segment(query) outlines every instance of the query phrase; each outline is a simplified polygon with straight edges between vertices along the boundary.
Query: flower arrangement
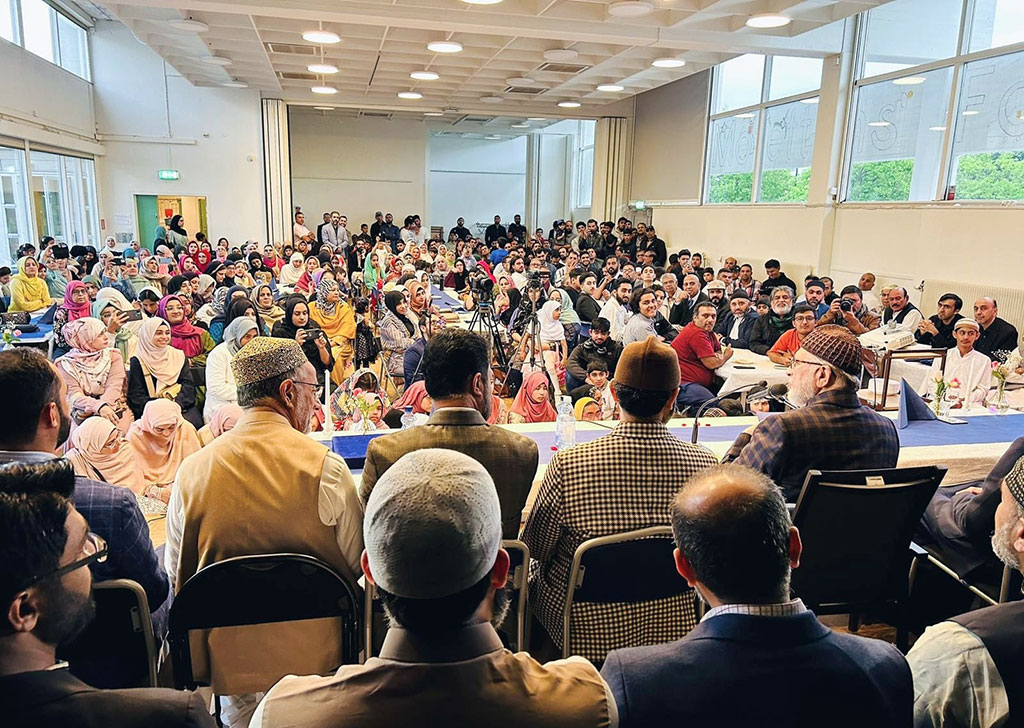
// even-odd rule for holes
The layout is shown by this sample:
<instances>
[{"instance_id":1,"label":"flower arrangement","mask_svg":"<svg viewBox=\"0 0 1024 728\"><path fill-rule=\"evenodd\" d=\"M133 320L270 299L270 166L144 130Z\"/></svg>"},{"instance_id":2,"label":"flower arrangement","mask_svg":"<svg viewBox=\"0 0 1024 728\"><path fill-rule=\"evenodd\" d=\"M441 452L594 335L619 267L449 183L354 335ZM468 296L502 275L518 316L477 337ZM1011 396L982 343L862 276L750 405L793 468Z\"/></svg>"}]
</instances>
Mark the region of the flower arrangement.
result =
<instances>
[{"instance_id":1,"label":"flower arrangement","mask_svg":"<svg viewBox=\"0 0 1024 728\"><path fill-rule=\"evenodd\" d=\"M1010 408L1005 396L1005 387L1008 378L1022 366L1022 360L1020 354L1016 351L1009 353L1000 351L995 353L997 360L992 362L992 375L996 382L996 394L990 401L992 408L1001 413L1005 412Z\"/></svg>"},{"instance_id":2,"label":"flower arrangement","mask_svg":"<svg viewBox=\"0 0 1024 728\"><path fill-rule=\"evenodd\" d=\"M2 332L3 350L12 349L23 333L19 330L10 326L6 326Z\"/></svg>"},{"instance_id":3,"label":"flower arrangement","mask_svg":"<svg viewBox=\"0 0 1024 728\"><path fill-rule=\"evenodd\" d=\"M947 381L941 373L936 373L933 379L935 387L935 393L933 401L933 409L937 415L944 415L944 403L946 399L947 392L952 396L957 396L953 390L959 390L961 383L958 378L953 378ZM947 410L949 403L945 403Z\"/></svg>"}]
</instances>

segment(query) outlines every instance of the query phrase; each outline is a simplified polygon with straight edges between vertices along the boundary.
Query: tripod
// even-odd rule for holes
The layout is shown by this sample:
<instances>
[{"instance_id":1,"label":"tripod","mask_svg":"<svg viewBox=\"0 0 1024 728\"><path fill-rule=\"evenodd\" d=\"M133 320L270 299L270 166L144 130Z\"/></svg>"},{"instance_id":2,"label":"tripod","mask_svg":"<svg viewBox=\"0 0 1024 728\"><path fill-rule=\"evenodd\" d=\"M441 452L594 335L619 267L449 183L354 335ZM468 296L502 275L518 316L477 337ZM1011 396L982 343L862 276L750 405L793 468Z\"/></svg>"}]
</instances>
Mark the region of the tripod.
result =
<instances>
[{"instance_id":1,"label":"tripod","mask_svg":"<svg viewBox=\"0 0 1024 728\"><path fill-rule=\"evenodd\" d=\"M467 330L472 332L478 328L480 334L485 336L489 335L500 368L507 372L509 365L508 358L501 340L497 323L494 318L492 301L477 300L475 308Z\"/></svg>"}]
</instances>

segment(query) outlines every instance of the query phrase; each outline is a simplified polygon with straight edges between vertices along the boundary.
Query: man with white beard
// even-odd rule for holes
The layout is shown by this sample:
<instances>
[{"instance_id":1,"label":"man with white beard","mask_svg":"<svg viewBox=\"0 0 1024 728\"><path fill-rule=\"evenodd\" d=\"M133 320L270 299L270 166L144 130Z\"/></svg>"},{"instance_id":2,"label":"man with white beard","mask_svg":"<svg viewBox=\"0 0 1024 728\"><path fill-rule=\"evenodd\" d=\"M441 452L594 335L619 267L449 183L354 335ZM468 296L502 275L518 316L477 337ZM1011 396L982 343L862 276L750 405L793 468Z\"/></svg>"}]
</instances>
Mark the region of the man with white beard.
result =
<instances>
[{"instance_id":1,"label":"man with white beard","mask_svg":"<svg viewBox=\"0 0 1024 728\"><path fill-rule=\"evenodd\" d=\"M724 459L764 473L780 486L788 502L795 502L800 494L808 469L843 470L888 468L897 466L899 443L895 423L860 403L857 396L861 366L861 345L856 336L842 326L826 325L818 327L804 338L790 365L788 398L798 409L767 417L738 437Z\"/></svg>"},{"instance_id":2,"label":"man with white beard","mask_svg":"<svg viewBox=\"0 0 1024 728\"><path fill-rule=\"evenodd\" d=\"M764 314L755 322L751 331L749 348L757 354L766 355L768 351L786 331L794 328L792 310L794 299L794 290L786 286L778 286L771 291L770 310Z\"/></svg>"},{"instance_id":3,"label":"man with white beard","mask_svg":"<svg viewBox=\"0 0 1024 728\"><path fill-rule=\"evenodd\" d=\"M1021 638L1024 634L1024 601L1013 601L964 614L928 628L917 641L907 657L913 676L915 692L914 725L920 727L959 725L983 727L1019 724L1024 708L1020 702L1022 698ZM1024 570L1024 458L1020 458L1001 483L1001 501L995 513L992 550L1011 569Z\"/></svg>"}]
</instances>

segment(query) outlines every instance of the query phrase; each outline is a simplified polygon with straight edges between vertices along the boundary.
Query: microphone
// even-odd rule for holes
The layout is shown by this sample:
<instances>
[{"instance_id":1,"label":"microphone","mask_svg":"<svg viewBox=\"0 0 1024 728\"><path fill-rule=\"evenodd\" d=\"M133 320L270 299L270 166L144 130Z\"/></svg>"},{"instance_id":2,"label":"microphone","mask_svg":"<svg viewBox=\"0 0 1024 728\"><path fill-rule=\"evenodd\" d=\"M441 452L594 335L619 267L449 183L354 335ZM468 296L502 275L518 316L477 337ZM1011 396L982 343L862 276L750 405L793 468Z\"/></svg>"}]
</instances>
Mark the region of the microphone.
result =
<instances>
[{"instance_id":1,"label":"microphone","mask_svg":"<svg viewBox=\"0 0 1024 728\"><path fill-rule=\"evenodd\" d=\"M780 383L767 388L767 398L780 402L793 409L798 408L794 404L787 399L788 387L786 384Z\"/></svg>"},{"instance_id":2,"label":"microphone","mask_svg":"<svg viewBox=\"0 0 1024 728\"><path fill-rule=\"evenodd\" d=\"M768 388L767 380L762 380L756 383L737 388L726 394L717 396L704 402L698 408L694 417L693 430L691 438L691 443L696 445L699 435L699 418L707 409L717 404L731 395L744 390L749 390L753 393L762 391Z\"/></svg>"}]
</instances>

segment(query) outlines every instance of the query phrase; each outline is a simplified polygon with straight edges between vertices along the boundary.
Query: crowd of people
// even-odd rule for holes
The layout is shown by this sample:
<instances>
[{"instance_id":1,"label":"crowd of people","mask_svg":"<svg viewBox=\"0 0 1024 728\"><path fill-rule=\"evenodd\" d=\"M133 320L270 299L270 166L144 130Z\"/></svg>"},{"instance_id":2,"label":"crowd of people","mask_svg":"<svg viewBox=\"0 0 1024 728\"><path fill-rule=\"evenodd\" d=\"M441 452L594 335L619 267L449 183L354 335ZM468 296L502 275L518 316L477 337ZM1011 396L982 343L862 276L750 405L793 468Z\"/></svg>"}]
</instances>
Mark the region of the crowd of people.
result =
<instances>
[{"instance_id":1,"label":"crowd of people","mask_svg":"<svg viewBox=\"0 0 1024 728\"><path fill-rule=\"evenodd\" d=\"M9 308L30 313L53 309L55 361L25 346L0 351L0 388L9 395L0 428L0 578L6 609L0 628L0 712L15 725L213 725L196 693L92 689L59 664L60 649L89 623L91 581L130 578L145 589L157 640L164 639L173 596L203 567L237 556L283 552L313 555L351 583L375 587L389 621L379 657L339 667L343 635L335 621L321 620L212 631L193 639L193 673L214 689L225 726L384 726L417 714L450 725L648 725L685 720L803 726L1003 725L1020 721L1016 658L1020 602L969 613L929 628L906 657L889 644L830 630L789 589L803 546L788 512L810 471L895 468L901 447L894 422L860 403L857 395L870 355L857 336L880 326L905 329L930 348L948 348L944 376L960 378L964 403L985 401L994 361L1020 367L1016 331L984 297L966 319L957 295L942 296L935 316L925 318L900 287L875 288L871 273L836 293L828 277L807 277L801 289L770 259L761 280L729 256L717 270L689 250L671 254L652 226L557 220L548 234L496 218L478 239L460 218L444 239L432 239L414 214L399 228L389 213L354 234L336 211L311 230L299 212L288 244L234 246L187 233L179 215L160 228L152 255L140 246L72 251L52 240L21 248ZM919 528L918 539L949 553L961 576L1024 565L1024 444L1021 437L978 486L938 490ZM673 528L675 570L688 587L672 597L621 605L579 604L590 628L566 635L563 618L574 553L584 541L658 525ZM722 459L671 434L667 421L712 399L722 384L715 371L745 348L789 368L789 409L746 429ZM605 436L553 454L538 485L539 443L505 424L555 422L558 395L572 397L576 419L614 421ZM510 558L500 542L518 538L528 547L532 636L517 654L505 649ZM308 433L318 428L381 433L369 441L358 485L344 459ZM431 290L450 288L465 308L495 317L498 337L471 332L433 304ZM145 516L166 510L166 545L155 550ZM499 346L511 362L498 394Z\"/></svg>"}]
</instances>

